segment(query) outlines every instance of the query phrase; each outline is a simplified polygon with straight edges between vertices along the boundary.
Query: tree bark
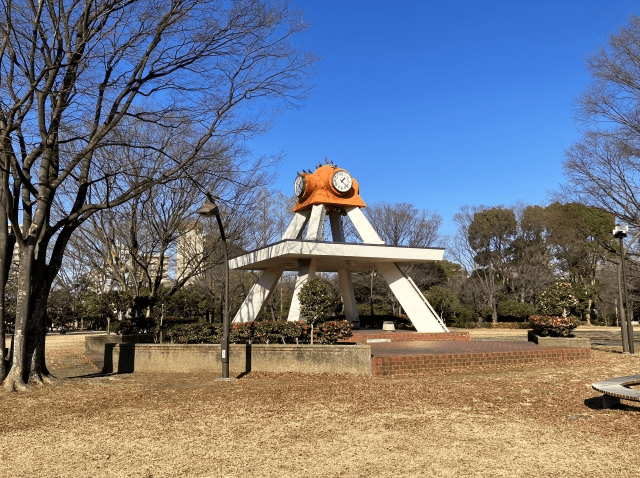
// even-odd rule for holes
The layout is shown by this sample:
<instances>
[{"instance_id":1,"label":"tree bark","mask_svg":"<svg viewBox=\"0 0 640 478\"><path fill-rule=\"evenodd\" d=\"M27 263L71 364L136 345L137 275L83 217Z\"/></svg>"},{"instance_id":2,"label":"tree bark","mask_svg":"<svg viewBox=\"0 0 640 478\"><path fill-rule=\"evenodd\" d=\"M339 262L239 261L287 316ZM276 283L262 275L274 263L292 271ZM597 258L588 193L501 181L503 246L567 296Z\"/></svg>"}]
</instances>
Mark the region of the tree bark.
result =
<instances>
[{"instance_id":1,"label":"tree bark","mask_svg":"<svg viewBox=\"0 0 640 478\"><path fill-rule=\"evenodd\" d=\"M30 316L31 286L32 285L31 276L33 261L33 244L20 244L20 260L18 272L18 288L14 334L13 339L11 368L4 381L4 388L11 391L26 389L26 343L28 331L28 320Z\"/></svg>"}]
</instances>

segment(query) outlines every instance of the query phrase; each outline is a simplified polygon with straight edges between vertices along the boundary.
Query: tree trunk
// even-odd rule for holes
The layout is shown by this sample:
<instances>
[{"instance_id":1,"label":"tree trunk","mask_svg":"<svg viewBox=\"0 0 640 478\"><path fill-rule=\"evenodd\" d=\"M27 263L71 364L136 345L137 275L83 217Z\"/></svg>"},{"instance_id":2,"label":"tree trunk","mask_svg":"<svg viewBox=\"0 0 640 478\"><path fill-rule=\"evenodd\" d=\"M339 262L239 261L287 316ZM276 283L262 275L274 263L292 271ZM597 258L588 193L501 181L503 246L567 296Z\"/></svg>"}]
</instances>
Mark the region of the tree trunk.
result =
<instances>
[{"instance_id":1,"label":"tree trunk","mask_svg":"<svg viewBox=\"0 0 640 478\"><path fill-rule=\"evenodd\" d=\"M27 353L26 358L29 366L26 372L28 375L28 382L41 384L54 382L55 378L50 373L46 365L45 355L47 304L51 284L43 277L34 295L34 304L29 323L29 331L26 350Z\"/></svg>"},{"instance_id":2,"label":"tree trunk","mask_svg":"<svg viewBox=\"0 0 640 478\"><path fill-rule=\"evenodd\" d=\"M13 245L10 248L10 243L8 231L6 213L4 208L0 207L0 274L3 274L0 277L0 381L4 380L7 374L7 358L5 352L6 333L5 326L6 313L5 304L5 288L12 257Z\"/></svg>"},{"instance_id":3,"label":"tree trunk","mask_svg":"<svg viewBox=\"0 0 640 478\"><path fill-rule=\"evenodd\" d=\"M585 312L584 316L588 326L590 326L592 325L591 320L591 307L593 303L593 300L590 298L588 302L588 306Z\"/></svg>"},{"instance_id":4,"label":"tree trunk","mask_svg":"<svg viewBox=\"0 0 640 478\"><path fill-rule=\"evenodd\" d=\"M22 243L20 249L20 259L18 273L18 287L16 311L15 325L13 339L12 361L10 370L4 381L4 385L5 389L13 391L26 388L25 378L26 370L26 342L28 330L28 321L30 317L31 285L32 286L31 276L33 261L33 245Z\"/></svg>"}]
</instances>

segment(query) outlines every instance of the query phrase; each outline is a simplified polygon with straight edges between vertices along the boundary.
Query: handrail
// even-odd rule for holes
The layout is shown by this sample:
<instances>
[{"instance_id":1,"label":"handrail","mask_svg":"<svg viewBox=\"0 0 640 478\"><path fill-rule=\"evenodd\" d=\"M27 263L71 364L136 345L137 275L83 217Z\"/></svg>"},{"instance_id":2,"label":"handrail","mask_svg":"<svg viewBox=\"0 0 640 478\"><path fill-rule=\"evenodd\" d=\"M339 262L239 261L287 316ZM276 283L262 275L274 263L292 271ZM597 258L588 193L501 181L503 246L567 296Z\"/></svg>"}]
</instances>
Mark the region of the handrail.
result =
<instances>
[{"instance_id":1,"label":"handrail","mask_svg":"<svg viewBox=\"0 0 640 478\"><path fill-rule=\"evenodd\" d=\"M419 289L414 282L412 278L403 273L409 282L428 308L436 318L438 322L445 331L449 333L449 330L445 324Z\"/></svg>"}]
</instances>

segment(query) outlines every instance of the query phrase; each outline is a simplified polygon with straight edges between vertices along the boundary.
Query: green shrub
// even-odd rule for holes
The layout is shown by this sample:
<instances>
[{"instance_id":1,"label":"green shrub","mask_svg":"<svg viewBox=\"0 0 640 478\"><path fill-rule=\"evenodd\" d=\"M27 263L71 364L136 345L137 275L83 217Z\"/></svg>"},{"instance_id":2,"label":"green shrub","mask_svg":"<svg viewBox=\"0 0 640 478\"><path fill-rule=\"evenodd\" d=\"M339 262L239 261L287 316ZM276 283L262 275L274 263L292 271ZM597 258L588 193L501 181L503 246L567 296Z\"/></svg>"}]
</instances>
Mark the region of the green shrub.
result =
<instances>
[{"instance_id":1,"label":"green shrub","mask_svg":"<svg viewBox=\"0 0 640 478\"><path fill-rule=\"evenodd\" d=\"M221 342L222 334L222 325L202 322L186 324L163 325L162 330L164 338L172 343L193 344L217 344Z\"/></svg>"},{"instance_id":2,"label":"green shrub","mask_svg":"<svg viewBox=\"0 0 640 478\"><path fill-rule=\"evenodd\" d=\"M283 332L285 343L292 343L299 344L306 343L309 336L309 331L310 327L306 323L298 321L282 321L281 325Z\"/></svg>"},{"instance_id":3,"label":"green shrub","mask_svg":"<svg viewBox=\"0 0 640 478\"><path fill-rule=\"evenodd\" d=\"M336 301L331 294L328 285L320 278L317 277L305 283L298 294L300 305L300 312L301 316L311 327L311 342L313 345L314 337L314 328L315 324L325 321L334 314L336 307Z\"/></svg>"},{"instance_id":4,"label":"green shrub","mask_svg":"<svg viewBox=\"0 0 640 478\"><path fill-rule=\"evenodd\" d=\"M230 324L230 329L229 342L239 344L248 344L253 343L256 336L255 322L248 322L244 323L234 323ZM223 326L220 323L220 340L221 342Z\"/></svg>"},{"instance_id":5,"label":"green shrub","mask_svg":"<svg viewBox=\"0 0 640 478\"><path fill-rule=\"evenodd\" d=\"M498 315L501 317L525 320L535 313L535 308L532 304L525 302L521 302L510 299L499 301L497 308Z\"/></svg>"},{"instance_id":6,"label":"green shrub","mask_svg":"<svg viewBox=\"0 0 640 478\"><path fill-rule=\"evenodd\" d=\"M345 320L340 321L328 321L319 324L316 333L320 344L336 344L340 341L352 337L352 324Z\"/></svg>"},{"instance_id":7,"label":"green shrub","mask_svg":"<svg viewBox=\"0 0 640 478\"><path fill-rule=\"evenodd\" d=\"M570 315L578 305L579 301L574 290L574 286L569 282L556 282L540 294L537 301L538 312L547 316L565 316Z\"/></svg>"},{"instance_id":8,"label":"green shrub","mask_svg":"<svg viewBox=\"0 0 640 478\"><path fill-rule=\"evenodd\" d=\"M257 322L253 322L254 326L254 335L260 342L268 344L273 343L286 343L286 331L281 322L277 321L259 321Z\"/></svg>"},{"instance_id":9,"label":"green shrub","mask_svg":"<svg viewBox=\"0 0 640 478\"><path fill-rule=\"evenodd\" d=\"M527 320L523 322L501 322L493 323L491 322L487 324L488 328L503 329L526 329L530 328L530 324Z\"/></svg>"},{"instance_id":10,"label":"green shrub","mask_svg":"<svg viewBox=\"0 0 640 478\"><path fill-rule=\"evenodd\" d=\"M560 337L565 337L570 336L573 330L579 325L579 321L573 317L543 316L530 316L529 321L534 333L539 336Z\"/></svg>"},{"instance_id":11,"label":"green shrub","mask_svg":"<svg viewBox=\"0 0 640 478\"><path fill-rule=\"evenodd\" d=\"M302 344L310 342L310 326L302 322L274 321L260 321L256 322L238 323L231 324L229 343L242 344L257 344L261 343L270 344L276 343L289 344ZM191 323L189 324L173 324L165 325L161 328L164 338L172 343L187 344L217 344L221 342L223 326L218 323L211 324L207 323ZM352 325L345 320L323 322L319 324L316 333L317 341L322 344L336 344L340 340L349 339L352 335Z\"/></svg>"}]
</instances>

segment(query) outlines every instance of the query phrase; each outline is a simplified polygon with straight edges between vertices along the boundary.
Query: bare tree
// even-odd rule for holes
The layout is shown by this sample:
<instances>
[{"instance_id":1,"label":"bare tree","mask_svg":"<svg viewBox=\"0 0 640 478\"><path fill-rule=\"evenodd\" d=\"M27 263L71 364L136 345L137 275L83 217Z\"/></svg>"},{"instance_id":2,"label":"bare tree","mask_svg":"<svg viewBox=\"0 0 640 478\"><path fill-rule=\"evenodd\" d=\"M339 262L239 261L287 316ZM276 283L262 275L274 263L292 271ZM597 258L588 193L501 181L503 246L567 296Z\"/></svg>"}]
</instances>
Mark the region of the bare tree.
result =
<instances>
[{"instance_id":1,"label":"bare tree","mask_svg":"<svg viewBox=\"0 0 640 478\"><path fill-rule=\"evenodd\" d=\"M388 245L404 245L414 247L427 247L437 245L440 241L438 230L442 222L442 217L437 213L424 210L418 210L414 205L407 203L390 204L384 202L366 207L364 211L378 234Z\"/></svg>"},{"instance_id":2,"label":"bare tree","mask_svg":"<svg viewBox=\"0 0 640 478\"><path fill-rule=\"evenodd\" d=\"M2 0L0 57L0 271L11 255L12 232L19 250L18 291L13 359L3 385L8 389L22 388L25 381L41 382L51 380L44 359L44 316L47 298L72 233L95 212L124 204L153 186L176 177L189 164L204 157L215 163L220 156L204 152L225 152L239 140L264 131L274 110L294 104L308 91L304 83L317 59L290 46L291 37L305 28L300 12L290 10L286 4L245 0L227 4L201 0L178 0L162 3L145 0L118 0L32 3L27 0ZM124 168L113 155L101 154L110 148L130 149L143 158L156 157L139 168ZM173 156L167 144L190 144L179 156ZM148 125L161 129L162 134L142 134ZM241 107L250 101L255 108ZM12 229L3 229L8 220Z\"/></svg>"},{"instance_id":3,"label":"bare tree","mask_svg":"<svg viewBox=\"0 0 640 478\"><path fill-rule=\"evenodd\" d=\"M637 194L640 181L640 78L640 17L631 16L629 23L616 34L611 36L607 46L602 48L588 59L587 67L591 75L591 83L577 102L576 120L583 128L583 136L565 152L564 170L567 181L562 199L566 202L570 200L609 211L618 219L636 228L640 228L640 199Z\"/></svg>"},{"instance_id":4,"label":"bare tree","mask_svg":"<svg viewBox=\"0 0 640 478\"><path fill-rule=\"evenodd\" d=\"M380 237L387 244L396 246L429 247L440 245L442 237L437 232L442 222L442 218L438 213L425 210L418 210L414 205L407 203L390 204L385 202L369 206L363 211ZM399 303L388 287L387 290L387 299L392 305L392 309L395 314L396 307L401 311ZM406 269L407 274L411 274L413 269L419 266L413 266ZM355 276L357 282L367 278L364 276Z\"/></svg>"}]
</instances>

